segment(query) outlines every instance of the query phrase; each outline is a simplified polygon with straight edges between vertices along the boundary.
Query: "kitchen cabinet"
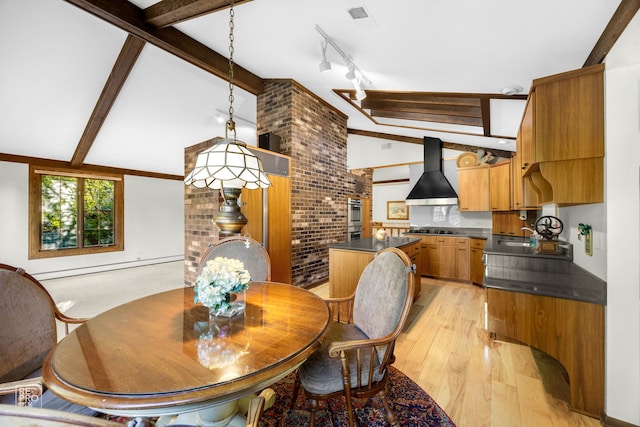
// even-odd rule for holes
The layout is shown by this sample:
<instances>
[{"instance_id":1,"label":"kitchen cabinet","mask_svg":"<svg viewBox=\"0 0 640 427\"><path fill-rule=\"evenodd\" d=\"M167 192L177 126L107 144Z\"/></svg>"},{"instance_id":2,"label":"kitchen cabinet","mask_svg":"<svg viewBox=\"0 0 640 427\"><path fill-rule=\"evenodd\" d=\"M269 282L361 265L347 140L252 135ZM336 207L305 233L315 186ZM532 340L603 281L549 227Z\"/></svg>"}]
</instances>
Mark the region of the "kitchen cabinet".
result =
<instances>
[{"instance_id":1,"label":"kitchen cabinet","mask_svg":"<svg viewBox=\"0 0 640 427\"><path fill-rule=\"evenodd\" d=\"M599 64L534 80L519 131L518 145L523 181L523 202L525 206L540 205L554 203L560 206L604 202L604 64Z\"/></svg>"},{"instance_id":2,"label":"kitchen cabinet","mask_svg":"<svg viewBox=\"0 0 640 427\"><path fill-rule=\"evenodd\" d=\"M508 211L504 212L492 212L492 234L511 236L528 237L531 233L526 230L520 230L524 227L532 228L532 224L535 223L536 217L536 212L532 211L526 211L526 220L521 220L518 211Z\"/></svg>"},{"instance_id":3,"label":"kitchen cabinet","mask_svg":"<svg viewBox=\"0 0 640 427\"><path fill-rule=\"evenodd\" d=\"M436 247L435 256L432 260L430 256L430 264L432 267L433 275L438 277L447 278L456 278L456 255L455 239L451 237L436 237Z\"/></svg>"},{"instance_id":4,"label":"kitchen cabinet","mask_svg":"<svg viewBox=\"0 0 640 427\"><path fill-rule=\"evenodd\" d=\"M469 238L454 238L455 244L455 271L454 278L459 280L470 281L470 257Z\"/></svg>"},{"instance_id":5,"label":"kitchen cabinet","mask_svg":"<svg viewBox=\"0 0 640 427\"><path fill-rule=\"evenodd\" d=\"M604 410L604 305L497 289L487 288L487 328L492 335L512 339L542 350L560 362L566 370L569 377L570 395L569 402L573 410L600 417Z\"/></svg>"},{"instance_id":6,"label":"kitchen cabinet","mask_svg":"<svg viewBox=\"0 0 640 427\"><path fill-rule=\"evenodd\" d=\"M486 242L486 239L470 238L469 247L470 245L470 254L469 258L470 268L470 278L471 282L478 285L482 285L484 277L484 265L482 261L483 253Z\"/></svg>"},{"instance_id":7,"label":"kitchen cabinet","mask_svg":"<svg viewBox=\"0 0 640 427\"><path fill-rule=\"evenodd\" d=\"M458 169L458 188L459 204L458 209L461 211L490 211L489 184L489 167L476 167L462 168Z\"/></svg>"},{"instance_id":8,"label":"kitchen cabinet","mask_svg":"<svg viewBox=\"0 0 640 427\"><path fill-rule=\"evenodd\" d=\"M511 161L507 161L502 163L494 165L489 168L490 196L490 205L492 211L506 211L511 210Z\"/></svg>"},{"instance_id":9,"label":"kitchen cabinet","mask_svg":"<svg viewBox=\"0 0 640 427\"><path fill-rule=\"evenodd\" d=\"M533 85L535 89L535 159L537 163L599 157L604 157L604 64L598 65L534 80Z\"/></svg>"}]
</instances>

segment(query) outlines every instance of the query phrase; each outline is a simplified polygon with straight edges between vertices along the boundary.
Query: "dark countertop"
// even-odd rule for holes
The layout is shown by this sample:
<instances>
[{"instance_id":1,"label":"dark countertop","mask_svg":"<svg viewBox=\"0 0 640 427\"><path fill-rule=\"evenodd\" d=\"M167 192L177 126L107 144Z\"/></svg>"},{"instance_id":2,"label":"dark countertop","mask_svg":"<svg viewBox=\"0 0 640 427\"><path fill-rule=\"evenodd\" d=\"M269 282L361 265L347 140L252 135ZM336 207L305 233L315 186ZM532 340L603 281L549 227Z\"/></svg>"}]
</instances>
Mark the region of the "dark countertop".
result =
<instances>
[{"instance_id":1,"label":"dark countertop","mask_svg":"<svg viewBox=\"0 0 640 427\"><path fill-rule=\"evenodd\" d=\"M331 244L327 245L329 249L337 249L358 251L371 252L376 252L391 247L399 248L413 243L420 242L420 239L416 238L400 237L389 237L381 241L379 241L372 237L363 239Z\"/></svg>"},{"instance_id":2,"label":"dark countertop","mask_svg":"<svg viewBox=\"0 0 640 427\"><path fill-rule=\"evenodd\" d=\"M503 237L495 235L487 241L484 254L485 274L483 287L567 299L597 304L606 305L606 282L572 262L572 248L568 243L564 254L557 255L543 254L534 254L531 248L507 246L496 241ZM506 238L515 241L519 239ZM520 239L523 243L527 239Z\"/></svg>"},{"instance_id":3,"label":"dark countertop","mask_svg":"<svg viewBox=\"0 0 640 427\"><path fill-rule=\"evenodd\" d=\"M509 255L541 258L556 259L554 260L563 259L573 262L573 253L572 246L566 242L559 242L560 246L560 254L550 254L536 253L530 246L508 246L503 242L515 242L524 243L528 242L528 238L517 237L497 235L490 235L485 245L484 252L488 254Z\"/></svg>"},{"instance_id":4,"label":"dark countertop","mask_svg":"<svg viewBox=\"0 0 640 427\"><path fill-rule=\"evenodd\" d=\"M447 228L437 227L421 227L418 229L412 229L402 234L406 236L415 236L419 237L426 236L460 237L467 237L472 238L487 239L491 237L491 229L479 228L445 227ZM421 231L421 229L424 230L429 230L429 232Z\"/></svg>"}]
</instances>

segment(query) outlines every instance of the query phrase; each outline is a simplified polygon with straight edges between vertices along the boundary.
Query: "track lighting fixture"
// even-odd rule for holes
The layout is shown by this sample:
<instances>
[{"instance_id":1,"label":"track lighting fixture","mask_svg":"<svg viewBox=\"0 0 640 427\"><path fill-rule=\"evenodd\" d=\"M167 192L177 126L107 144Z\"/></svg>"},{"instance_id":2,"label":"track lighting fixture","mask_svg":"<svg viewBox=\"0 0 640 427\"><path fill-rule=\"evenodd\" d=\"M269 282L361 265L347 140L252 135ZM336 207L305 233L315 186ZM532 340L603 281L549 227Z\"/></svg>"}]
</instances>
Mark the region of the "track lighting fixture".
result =
<instances>
[{"instance_id":1,"label":"track lighting fixture","mask_svg":"<svg viewBox=\"0 0 640 427\"><path fill-rule=\"evenodd\" d=\"M327 60L326 55L327 41L326 40L322 41L321 40L322 61L319 65L319 69L321 73L331 70L331 63Z\"/></svg>"},{"instance_id":2,"label":"track lighting fixture","mask_svg":"<svg viewBox=\"0 0 640 427\"><path fill-rule=\"evenodd\" d=\"M348 68L348 71L345 76L349 80L354 81L357 79L370 85L373 83L369 80L359 67L356 65L351 57L341 49L339 45L334 41L317 25L315 27L319 34L323 37L322 48L323 60L320 64L320 71L323 72L329 70L331 64L326 59L326 50L327 46L331 46L342 58L345 64ZM325 63L326 61L329 66L327 69Z\"/></svg>"}]
</instances>

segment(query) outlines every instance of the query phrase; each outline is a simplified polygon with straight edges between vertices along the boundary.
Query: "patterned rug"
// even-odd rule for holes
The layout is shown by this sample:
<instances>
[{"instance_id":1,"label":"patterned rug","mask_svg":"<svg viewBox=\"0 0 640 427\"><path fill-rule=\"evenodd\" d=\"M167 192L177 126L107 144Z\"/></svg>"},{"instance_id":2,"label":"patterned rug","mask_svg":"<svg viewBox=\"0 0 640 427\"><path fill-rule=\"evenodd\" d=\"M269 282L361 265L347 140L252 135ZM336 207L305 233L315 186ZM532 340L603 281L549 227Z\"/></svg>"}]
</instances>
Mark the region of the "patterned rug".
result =
<instances>
[{"instance_id":1,"label":"patterned rug","mask_svg":"<svg viewBox=\"0 0 640 427\"><path fill-rule=\"evenodd\" d=\"M409 378L395 368L391 367L389 372L390 376L389 381L390 386L387 395L396 414L399 426L415 427L432 426L455 427L455 424L430 396ZM309 402L301 388L294 411L288 411L295 378L295 374L291 374L272 386L278 398L273 406L264 412L260 420L260 426L267 427L294 427L309 425ZM373 427L380 426L388 426L384 414L384 409L380 399L374 397L367 400L361 399L354 399L355 412L361 426ZM320 407L316 414L316 427L332 426L329 417L333 417L335 427L348 426L348 415L346 411L346 406L342 398L336 398L328 401L329 411L324 403L320 401Z\"/></svg>"},{"instance_id":2,"label":"patterned rug","mask_svg":"<svg viewBox=\"0 0 640 427\"><path fill-rule=\"evenodd\" d=\"M441 427L455 427L455 424L438 404L423 390L415 383L397 369L390 367L389 388L387 394L388 399L392 404L399 426L410 427L436 426ZM296 374L292 373L279 382L271 386L277 396L275 404L263 412L259 425L263 427L296 427L309 425L309 401L301 388L294 410L289 412L290 402ZM374 397L369 399L354 399L354 407L360 426L367 427L388 426L384 413L384 409L380 399ZM332 425L329 416L333 417L333 427L348 427L348 415L346 411L346 406L342 398L335 398L325 402L320 402L319 409L316 413L316 427L327 427ZM153 420L142 420L139 424L128 418L102 415L104 418L132 426L154 426Z\"/></svg>"}]
</instances>

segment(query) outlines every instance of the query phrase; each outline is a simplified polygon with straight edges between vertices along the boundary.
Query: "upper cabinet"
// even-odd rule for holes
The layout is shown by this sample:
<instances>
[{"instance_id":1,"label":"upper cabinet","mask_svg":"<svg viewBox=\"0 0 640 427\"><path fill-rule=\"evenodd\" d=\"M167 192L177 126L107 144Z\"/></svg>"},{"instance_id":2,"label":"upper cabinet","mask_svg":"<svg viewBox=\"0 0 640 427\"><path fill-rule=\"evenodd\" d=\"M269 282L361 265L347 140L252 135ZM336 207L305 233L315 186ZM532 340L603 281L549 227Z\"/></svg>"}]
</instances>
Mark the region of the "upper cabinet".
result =
<instances>
[{"instance_id":1,"label":"upper cabinet","mask_svg":"<svg viewBox=\"0 0 640 427\"><path fill-rule=\"evenodd\" d=\"M502 163L491 166L489 170L490 186L490 205L492 211L509 211L511 208L511 161L507 161Z\"/></svg>"},{"instance_id":2,"label":"upper cabinet","mask_svg":"<svg viewBox=\"0 0 640 427\"><path fill-rule=\"evenodd\" d=\"M604 157L604 81L603 74L604 66L602 64L533 81L535 93L535 158L537 163L599 157Z\"/></svg>"},{"instance_id":3,"label":"upper cabinet","mask_svg":"<svg viewBox=\"0 0 640 427\"><path fill-rule=\"evenodd\" d=\"M490 211L489 186L489 167L469 167L458 169L458 189L459 211Z\"/></svg>"},{"instance_id":4,"label":"upper cabinet","mask_svg":"<svg viewBox=\"0 0 640 427\"><path fill-rule=\"evenodd\" d=\"M534 80L518 134L517 147L520 166L522 173L521 208L552 203L563 206L580 204L604 202L604 64L599 64L577 70Z\"/></svg>"}]
</instances>

